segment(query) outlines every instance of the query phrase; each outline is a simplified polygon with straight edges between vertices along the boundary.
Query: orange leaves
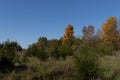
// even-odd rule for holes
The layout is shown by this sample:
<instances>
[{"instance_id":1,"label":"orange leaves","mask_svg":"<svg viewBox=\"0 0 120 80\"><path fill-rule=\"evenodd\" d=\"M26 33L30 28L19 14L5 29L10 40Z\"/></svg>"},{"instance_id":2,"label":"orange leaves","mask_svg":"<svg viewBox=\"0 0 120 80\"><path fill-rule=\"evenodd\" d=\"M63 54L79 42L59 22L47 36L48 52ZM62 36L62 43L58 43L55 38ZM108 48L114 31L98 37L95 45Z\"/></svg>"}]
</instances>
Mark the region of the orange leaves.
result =
<instances>
[{"instance_id":1,"label":"orange leaves","mask_svg":"<svg viewBox=\"0 0 120 80\"><path fill-rule=\"evenodd\" d=\"M112 17L108 18L108 19L102 26L100 34L100 37L103 42L109 45L111 45L117 48L119 43L120 43L119 39L119 35L118 28L117 19L115 17Z\"/></svg>"},{"instance_id":2,"label":"orange leaves","mask_svg":"<svg viewBox=\"0 0 120 80\"><path fill-rule=\"evenodd\" d=\"M108 18L108 19L102 26L101 33L100 31L100 36L103 41L104 42L108 44L111 44L117 36L117 21L115 17L112 17Z\"/></svg>"},{"instance_id":3,"label":"orange leaves","mask_svg":"<svg viewBox=\"0 0 120 80\"><path fill-rule=\"evenodd\" d=\"M72 25L70 24L65 28L65 32L63 37L62 38L62 43L63 43L67 40L72 40L74 37L74 30L73 32L74 29Z\"/></svg>"}]
</instances>

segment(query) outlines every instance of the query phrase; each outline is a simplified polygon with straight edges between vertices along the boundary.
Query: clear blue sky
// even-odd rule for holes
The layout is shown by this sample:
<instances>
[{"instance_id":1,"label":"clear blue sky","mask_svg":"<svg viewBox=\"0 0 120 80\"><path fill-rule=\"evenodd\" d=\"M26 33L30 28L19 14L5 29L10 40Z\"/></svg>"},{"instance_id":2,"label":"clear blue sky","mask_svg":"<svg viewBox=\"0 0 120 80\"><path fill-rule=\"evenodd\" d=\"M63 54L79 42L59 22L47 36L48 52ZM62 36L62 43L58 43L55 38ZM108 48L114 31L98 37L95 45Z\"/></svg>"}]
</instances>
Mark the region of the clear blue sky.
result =
<instances>
[{"instance_id":1,"label":"clear blue sky","mask_svg":"<svg viewBox=\"0 0 120 80\"><path fill-rule=\"evenodd\" d=\"M92 25L94 26L96 30L100 28L103 22L105 22L106 19L111 16L116 16L119 20L120 18L120 0L0 0L0 42L2 42L8 39L13 41L17 41L22 47L27 48L29 44L31 44L37 41L37 39L41 36L45 36L49 39L55 38L59 39L64 33L64 31L65 27L69 24L72 24L74 27L74 31L76 36L81 35L81 31L83 27L83 26Z\"/></svg>"}]
</instances>

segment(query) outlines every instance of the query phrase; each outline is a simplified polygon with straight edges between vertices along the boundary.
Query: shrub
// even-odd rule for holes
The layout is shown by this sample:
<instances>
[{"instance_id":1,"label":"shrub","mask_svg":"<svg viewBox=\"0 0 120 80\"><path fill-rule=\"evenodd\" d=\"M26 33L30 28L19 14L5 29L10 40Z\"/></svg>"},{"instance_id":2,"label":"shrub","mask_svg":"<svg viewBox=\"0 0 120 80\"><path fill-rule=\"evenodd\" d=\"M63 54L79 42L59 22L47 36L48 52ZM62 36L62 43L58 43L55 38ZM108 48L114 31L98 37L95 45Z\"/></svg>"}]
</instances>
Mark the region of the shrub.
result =
<instances>
[{"instance_id":1,"label":"shrub","mask_svg":"<svg viewBox=\"0 0 120 80\"><path fill-rule=\"evenodd\" d=\"M80 48L80 53L76 55L75 56L74 62L75 64L75 70L76 68L75 75L75 79L78 80L90 80L93 79L91 80L97 79L97 78L99 75L99 70L98 61L98 57L95 52L94 52L92 48L88 47L89 46L82 45Z\"/></svg>"},{"instance_id":2,"label":"shrub","mask_svg":"<svg viewBox=\"0 0 120 80\"><path fill-rule=\"evenodd\" d=\"M15 56L15 55L17 51L21 51L22 49L20 45L16 42L13 42L7 41L3 43L0 45L0 72L4 72L3 73L12 71L14 67L14 63L13 63Z\"/></svg>"},{"instance_id":3,"label":"shrub","mask_svg":"<svg viewBox=\"0 0 120 80\"><path fill-rule=\"evenodd\" d=\"M35 56L42 60L45 60L48 56L46 52L45 53L45 48L43 47L39 47L35 45L33 45L29 47L27 51L27 53L28 55Z\"/></svg>"},{"instance_id":4,"label":"shrub","mask_svg":"<svg viewBox=\"0 0 120 80\"><path fill-rule=\"evenodd\" d=\"M58 51L58 48L56 47L52 47L54 48L49 48L49 52L48 50L49 56L56 58L54 59L59 59L60 55Z\"/></svg>"},{"instance_id":5,"label":"shrub","mask_svg":"<svg viewBox=\"0 0 120 80\"><path fill-rule=\"evenodd\" d=\"M60 46L58 50L59 52L60 57L64 58L65 60L66 56L70 56L74 53L73 52L72 48L68 46L63 45L61 46Z\"/></svg>"},{"instance_id":6,"label":"shrub","mask_svg":"<svg viewBox=\"0 0 120 80\"><path fill-rule=\"evenodd\" d=\"M112 55L113 51L113 47L112 46L101 43L102 44L97 45L95 49L94 50L98 53L100 53L97 55L103 56L108 55Z\"/></svg>"}]
</instances>

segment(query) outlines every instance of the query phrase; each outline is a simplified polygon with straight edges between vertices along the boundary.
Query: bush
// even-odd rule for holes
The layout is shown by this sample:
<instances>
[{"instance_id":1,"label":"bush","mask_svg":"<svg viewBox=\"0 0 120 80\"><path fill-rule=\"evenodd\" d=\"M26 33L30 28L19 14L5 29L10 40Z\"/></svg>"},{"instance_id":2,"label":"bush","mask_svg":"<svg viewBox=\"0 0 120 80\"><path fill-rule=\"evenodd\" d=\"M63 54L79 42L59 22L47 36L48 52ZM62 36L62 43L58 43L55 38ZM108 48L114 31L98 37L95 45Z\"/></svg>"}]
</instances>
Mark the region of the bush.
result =
<instances>
[{"instance_id":1,"label":"bush","mask_svg":"<svg viewBox=\"0 0 120 80\"><path fill-rule=\"evenodd\" d=\"M36 50L36 54L35 57L36 55L39 59L43 60L46 60L48 56L47 53L46 53L44 48L38 48L37 52Z\"/></svg>"},{"instance_id":2,"label":"bush","mask_svg":"<svg viewBox=\"0 0 120 80\"><path fill-rule=\"evenodd\" d=\"M14 67L14 63L13 63L15 56L15 55L17 51L21 51L22 49L20 45L16 42L13 42L7 41L3 43L0 45L0 72L4 72L3 73L12 71Z\"/></svg>"},{"instance_id":3,"label":"bush","mask_svg":"<svg viewBox=\"0 0 120 80\"><path fill-rule=\"evenodd\" d=\"M1 58L0 65L0 73L6 73L7 71L7 73L12 71L14 68L14 63L6 58Z\"/></svg>"},{"instance_id":4,"label":"bush","mask_svg":"<svg viewBox=\"0 0 120 80\"><path fill-rule=\"evenodd\" d=\"M1 59L2 57L7 59L11 61L14 59L15 55L15 54L17 51L21 51L22 49L20 45L16 42L13 42L7 41L3 43L2 44L0 50L0 55Z\"/></svg>"},{"instance_id":5,"label":"bush","mask_svg":"<svg viewBox=\"0 0 120 80\"><path fill-rule=\"evenodd\" d=\"M61 46L60 46L58 50L60 57L65 59L67 56L71 56L73 53L73 52L72 48L68 46L63 45Z\"/></svg>"},{"instance_id":6,"label":"bush","mask_svg":"<svg viewBox=\"0 0 120 80\"><path fill-rule=\"evenodd\" d=\"M45 53L45 48L43 47L39 47L35 45L33 45L29 47L27 51L27 54L33 56L35 56L42 60L48 59L47 58L48 56L46 52Z\"/></svg>"},{"instance_id":7,"label":"bush","mask_svg":"<svg viewBox=\"0 0 120 80\"><path fill-rule=\"evenodd\" d=\"M48 52L50 57L52 57L56 59L59 59L60 55L58 51L58 48L56 47L52 47L54 48L49 48L49 51Z\"/></svg>"},{"instance_id":8,"label":"bush","mask_svg":"<svg viewBox=\"0 0 120 80\"><path fill-rule=\"evenodd\" d=\"M76 55L75 56L74 62L75 64L75 70L76 68L75 75L75 79L78 80L90 80L93 79L91 80L97 79L97 78L99 75L99 69L100 71L98 64L98 57L95 52L94 52L92 48L88 47L89 46L82 45L80 48L80 53Z\"/></svg>"},{"instance_id":9,"label":"bush","mask_svg":"<svg viewBox=\"0 0 120 80\"><path fill-rule=\"evenodd\" d=\"M108 55L112 55L113 53L113 47L102 43L98 45L97 45L95 49L94 50L98 53L100 53L97 55L103 56Z\"/></svg>"}]
</instances>

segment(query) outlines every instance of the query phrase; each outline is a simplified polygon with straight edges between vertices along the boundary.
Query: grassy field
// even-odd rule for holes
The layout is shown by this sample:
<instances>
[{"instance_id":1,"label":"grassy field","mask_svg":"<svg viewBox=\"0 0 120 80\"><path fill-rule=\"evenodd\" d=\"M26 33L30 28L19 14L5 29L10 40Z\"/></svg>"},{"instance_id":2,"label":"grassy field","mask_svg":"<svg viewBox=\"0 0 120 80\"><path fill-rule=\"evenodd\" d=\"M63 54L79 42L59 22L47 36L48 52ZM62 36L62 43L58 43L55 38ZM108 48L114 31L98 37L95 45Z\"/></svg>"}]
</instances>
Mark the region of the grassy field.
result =
<instances>
[{"instance_id":1,"label":"grassy field","mask_svg":"<svg viewBox=\"0 0 120 80\"><path fill-rule=\"evenodd\" d=\"M24 71L17 72L13 72L5 77L4 76L4 80L40 80L37 78L41 78L41 80L74 80L74 76L75 66L73 62L74 61L72 56L68 56L66 60L56 60L52 58L50 58L46 61L45 62L41 61L35 57L28 57L26 62L24 63L26 64L28 69ZM118 53L118 54L110 56L104 56L100 58L99 59L99 66L101 69L100 78L97 79L100 80L120 80L120 53Z\"/></svg>"},{"instance_id":2,"label":"grassy field","mask_svg":"<svg viewBox=\"0 0 120 80\"><path fill-rule=\"evenodd\" d=\"M115 54L117 55L109 56L105 56L101 58L100 59L100 67L102 68L102 72L101 70L102 75L101 75L103 79L108 80L120 80L120 52L119 52L117 53Z\"/></svg>"}]
</instances>

